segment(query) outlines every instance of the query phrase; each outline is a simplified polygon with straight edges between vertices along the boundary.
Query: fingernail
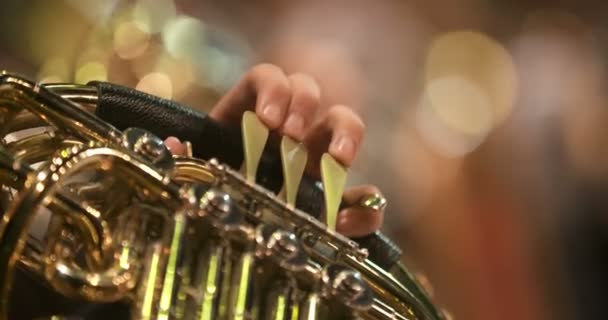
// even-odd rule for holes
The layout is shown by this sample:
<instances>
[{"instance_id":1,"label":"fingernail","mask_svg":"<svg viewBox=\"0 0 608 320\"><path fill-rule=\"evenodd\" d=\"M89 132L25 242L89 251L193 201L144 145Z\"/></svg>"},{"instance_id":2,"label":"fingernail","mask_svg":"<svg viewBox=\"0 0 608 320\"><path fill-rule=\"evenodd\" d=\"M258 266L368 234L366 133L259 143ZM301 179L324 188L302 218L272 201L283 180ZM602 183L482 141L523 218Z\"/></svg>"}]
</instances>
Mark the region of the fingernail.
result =
<instances>
[{"instance_id":1,"label":"fingernail","mask_svg":"<svg viewBox=\"0 0 608 320\"><path fill-rule=\"evenodd\" d=\"M169 137L164 141L167 148L171 153L175 154L177 150L175 150L180 148L181 142L178 138L174 137L170 136L172 137Z\"/></svg>"},{"instance_id":2,"label":"fingernail","mask_svg":"<svg viewBox=\"0 0 608 320\"><path fill-rule=\"evenodd\" d=\"M330 146L329 150L331 154L344 160L352 158L355 151L355 144L353 140L346 136L340 136L338 139L334 140Z\"/></svg>"},{"instance_id":3,"label":"fingernail","mask_svg":"<svg viewBox=\"0 0 608 320\"><path fill-rule=\"evenodd\" d=\"M278 105L274 104L269 104L264 107L262 114L264 117L266 121L273 125L278 125L281 120L281 109Z\"/></svg>"},{"instance_id":4,"label":"fingernail","mask_svg":"<svg viewBox=\"0 0 608 320\"><path fill-rule=\"evenodd\" d=\"M285 133L293 138L295 138L301 136L303 132L304 126L304 121L302 117L298 114L291 114L285 123Z\"/></svg>"}]
</instances>

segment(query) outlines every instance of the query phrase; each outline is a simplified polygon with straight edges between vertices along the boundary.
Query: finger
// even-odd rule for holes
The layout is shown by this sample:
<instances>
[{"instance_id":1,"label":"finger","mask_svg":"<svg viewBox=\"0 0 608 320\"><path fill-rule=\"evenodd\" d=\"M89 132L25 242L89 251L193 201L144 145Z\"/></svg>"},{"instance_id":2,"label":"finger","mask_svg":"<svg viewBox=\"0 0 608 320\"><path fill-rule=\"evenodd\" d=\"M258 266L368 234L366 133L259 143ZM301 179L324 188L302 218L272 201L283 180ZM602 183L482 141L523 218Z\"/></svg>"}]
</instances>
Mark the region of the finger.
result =
<instances>
[{"instance_id":1,"label":"finger","mask_svg":"<svg viewBox=\"0 0 608 320\"><path fill-rule=\"evenodd\" d=\"M346 166L350 166L356 157L363 139L365 130L365 126L361 118L350 108L343 106L336 106L329 110L328 115L331 127L333 132L331 142L328 150L331 155Z\"/></svg>"},{"instance_id":2,"label":"finger","mask_svg":"<svg viewBox=\"0 0 608 320\"><path fill-rule=\"evenodd\" d=\"M341 163L347 167L351 166L356 157L362 143L365 130L365 125L361 119L351 108L341 105L337 105L330 108L325 114L318 124L314 126L305 140L308 147L312 155L311 169L318 172L318 162L322 153L328 152Z\"/></svg>"},{"instance_id":3,"label":"finger","mask_svg":"<svg viewBox=\"0 0 608 320\"><path fill-rule=\"evenodd\" d=\"M256 113L269 129L276 129L283 123L291 98L291 92L288 79L280 68L269 64L262 64L254 67L242 77L237 84L225 95L222 98L210 113L211 117L221 122L233 124L238 124L244 111L255 109Z\"/></svg>"},{"instance_id":4,"label":"finger","mask_svg":"<svg viewBox=\"0 0 608 320\"><path fill-rule=\"evenodd\" d=\"M337 222L336 230L346 236L351 237L361 237L373 233L381 228L384 218L384 206L377 208L372 206L364 205L363 202L371 197L382 197L380 192L377 187L369 185L351 188L344 193L343 201L347 207L340 211Z\"/></svg>"},{"instance_id":5,"label":"finger","mask_svg":"<svg viewBox=\"0 0 608 320\"><path fill-rule=\"evenodd\" d=\"M186 146L183 144L181 142L178 138L174 137L168 137L164 142L167 147L172 154L177 155L185 155L186 153Z\"/></svg>"},{"instance_id":6,"label":"finger","mask_svg":"<svg viewBox=\"0 0 608 320\"><path fill-rule=\"evenodd\" d=\"M310 127L320 106L320 89L316 81L311 77L304 74L297 73L288 77L291 90L291 98L287 116L285 121L281 129L282 133L298 141L303 141L305 137L306 132Z\"/></svg>"}]
</instances>

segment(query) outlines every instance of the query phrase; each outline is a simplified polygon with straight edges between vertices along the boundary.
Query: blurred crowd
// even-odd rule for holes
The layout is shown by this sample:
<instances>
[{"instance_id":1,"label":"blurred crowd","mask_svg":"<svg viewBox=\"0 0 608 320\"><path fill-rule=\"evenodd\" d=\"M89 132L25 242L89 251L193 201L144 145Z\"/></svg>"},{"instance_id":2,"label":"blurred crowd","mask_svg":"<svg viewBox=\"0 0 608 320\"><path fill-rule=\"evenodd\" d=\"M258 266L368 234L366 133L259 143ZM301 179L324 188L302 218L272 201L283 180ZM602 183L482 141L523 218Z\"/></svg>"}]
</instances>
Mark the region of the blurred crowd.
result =
<instances>
[{"instance_id":1,"label":"blurred crowd","mask_svg":"<svg viewBox=\"0 0 608 320\"><path fill-rule=\"evenodd\" d=\"M378 184L389 200L385 230L404 250L404 261L427 285L435 300L456 319L605 319L602 302L608 279L608 213L604 194L608 191L607 107L608 20L604 17L608 4L585 1L376 0L242 1L147 0L129 1L106 0L4 1L0 3L0 68L24 74L43 82L79 82L105 80L133 87L205 110L252 64L271 62L290 72L307 72L323 85L325 104L344 103L358 109L368 125L364 149L350 175L351 182Z\"/></svg>"}]
</instances>

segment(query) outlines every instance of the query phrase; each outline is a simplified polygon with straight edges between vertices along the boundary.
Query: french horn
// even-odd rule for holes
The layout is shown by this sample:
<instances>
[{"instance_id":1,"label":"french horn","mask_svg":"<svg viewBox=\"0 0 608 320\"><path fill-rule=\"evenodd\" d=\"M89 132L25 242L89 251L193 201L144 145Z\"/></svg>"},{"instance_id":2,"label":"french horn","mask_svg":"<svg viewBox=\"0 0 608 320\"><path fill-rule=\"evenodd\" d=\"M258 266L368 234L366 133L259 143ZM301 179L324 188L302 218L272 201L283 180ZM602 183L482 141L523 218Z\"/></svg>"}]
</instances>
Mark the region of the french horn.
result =
<instances>
[{"instance_id":1,"label":"french horn","mask_svg":"<svg viewBox=\"0 0 608 320\"><path fill-rule=\"evenodd\" d=\"M415 279L399 262L400 251L385 237L377 233L361 239L347 239L319 221L324 209L322 185L317 181L304 176L295 204L290 205L278 195L282 182L282 172L272 153L277 150L264 151L256 180L246 179L238 169L244 155L229 148L238 135L196 112L168 101L110 83L94 82L86 85L64 84L41 85L14 74L3 72L0 76L0 215L0 319L56 319L121 317L131 319L446 319ZM192 142L194 156L184 157L171 156L160 137L173 135Z\"/></svg>"}]
</instances>

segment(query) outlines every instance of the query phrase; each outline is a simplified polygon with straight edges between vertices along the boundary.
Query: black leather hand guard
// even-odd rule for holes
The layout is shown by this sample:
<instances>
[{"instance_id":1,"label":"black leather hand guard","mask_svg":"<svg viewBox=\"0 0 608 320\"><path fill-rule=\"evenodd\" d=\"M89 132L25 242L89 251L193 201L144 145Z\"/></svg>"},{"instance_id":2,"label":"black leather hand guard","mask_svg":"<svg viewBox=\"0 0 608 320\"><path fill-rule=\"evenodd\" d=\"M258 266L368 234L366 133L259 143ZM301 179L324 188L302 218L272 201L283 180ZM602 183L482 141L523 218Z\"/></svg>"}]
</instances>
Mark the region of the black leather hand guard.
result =
<instances>
[{"instance_id":1,"label":"black leather hand guard","mask_svg":"<svg viewBox=\"0 0 608 320\"><path fill-rule=\"evenodd\" d=\"M98 93L98 103L95 113L100 118L121 130L131 127L138 127L149 131L164 139L169 136L174 136L183 141L191 141L193 148L193 156L206 160L216 158L234 168L239 168L243 160L243 152L240 128L231 128L223 125L201 113L174 102L154 96L129 88L105 82L90 82L89 85L96 86ZM377 232L355 240L363 247L370 251L370 259L380 266L387 269L400 259L401 252L397 246L381 233ZM283 183L281 162L277 150L267 147L262 157L258 171L258 183L270 190L278 192ZM297 208L318 218L324 210L323 192L316 179L306 176L302 180L296 203Z\"/></svg>"}]
</instances>

